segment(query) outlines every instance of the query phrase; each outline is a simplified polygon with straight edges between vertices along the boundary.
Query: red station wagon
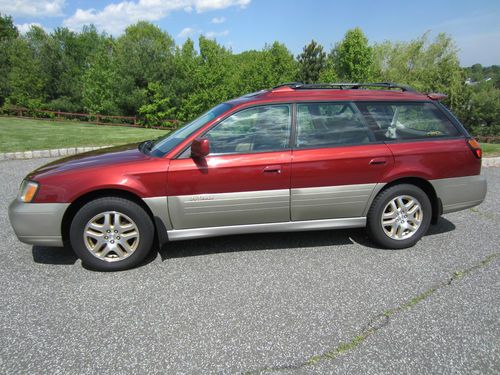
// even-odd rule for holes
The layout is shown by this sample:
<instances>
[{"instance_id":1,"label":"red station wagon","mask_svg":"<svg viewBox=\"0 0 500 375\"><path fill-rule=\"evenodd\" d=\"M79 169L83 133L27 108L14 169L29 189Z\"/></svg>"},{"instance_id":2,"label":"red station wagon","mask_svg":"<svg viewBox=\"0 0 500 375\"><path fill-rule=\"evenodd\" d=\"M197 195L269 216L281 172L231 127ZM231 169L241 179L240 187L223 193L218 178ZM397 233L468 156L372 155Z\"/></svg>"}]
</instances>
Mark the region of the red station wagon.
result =
<instances>
[{"instance_id":1,"label":"red station wagon","mask_svg":"<svg viewBox=\"0 0 500 375\"><path fill-rule=\"evenodd\" d=\"M30 173L22 183L19 195L9 207L10 220L19 240L29 244L51 246L70 244L85 266L98 270L122 270L138 265L155 245L161 246L170 241L246 233L298 231L366 227L370 239L381 247L395 249L410 247L422 237L441 214L465 209L480 204L486 195L486 180L481 174L481 148L460 123L439 101L444 95L418 93L408 87L389 83L365 84L312 84L291 83L248 95L220 104L177 131L156 140L91 152L55 161Z\"/></svg>"}]
</instances>

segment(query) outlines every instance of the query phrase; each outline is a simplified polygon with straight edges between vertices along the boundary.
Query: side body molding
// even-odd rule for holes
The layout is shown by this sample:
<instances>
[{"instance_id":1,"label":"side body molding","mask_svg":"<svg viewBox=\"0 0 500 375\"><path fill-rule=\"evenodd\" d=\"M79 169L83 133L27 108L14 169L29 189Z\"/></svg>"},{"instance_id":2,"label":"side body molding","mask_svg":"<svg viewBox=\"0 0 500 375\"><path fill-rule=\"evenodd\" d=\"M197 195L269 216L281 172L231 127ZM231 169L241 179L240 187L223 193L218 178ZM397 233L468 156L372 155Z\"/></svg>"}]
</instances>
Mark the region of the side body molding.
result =
<instances>
[{"instance_id":1,"label":"side body molding","mask_svg":"<svg viewBox=\"0 0 500 375\"><path fill-rule=\"evenodd\" d=\"M380 183L373 183L369 184L360 184L306 188L291 189L291 217L293 221L319 219L331 219L357 217L365 216L373 198L380 190L385 185Z\"/></svg>"},{"instance_id":2,"label":"side body molding","mask_svg":"<svg viewBox=\"0 0 500 375\"><path fill-rule=\"evenodd\" d=\"M471 176L430 180L430 182L436 191L437 196L441 199L443 206L443 213L445 214L473 207L481 203L486 196L487 186L486 178L481 175L475 175Z\"/></svg>"},{"instance_id":3,"label":"side body molding","mask_svg":"<svg viewBox=\"0 0 500 375\"><path fill-rule=\"evenodd\" d=\"M172 225L168 209L168 201L166 196L163 197L143 198L143 202L144 201L151 211L155 219L158 218L162 222L165 227L165 229L169 230L173 228Z\"/></svg>"},{"instance_id":4,"label":"side body molding","mask_svg":"<svg viewBox=\"0 0 500 375\"><path fill-rule=\"evenodd\" d=\"M168 208L172 224L175 229L182 229L252 224L289 221L290 217L290 189L278 189L274 190L205 194L173 196L168 196Z\"/></svg>"},{"instance_id":5,"label":"side body molding","mask_svg":"<svg viewBox=\"0 0 500 375\"><path fill-rule=\"evenodd\" d=\"M227 226L172 230L168 231L168 236L171 241L191 239L211 237L241 234L279 232L304 231L350 228L364 227L366 224L366 218L362 217L357 218L335 219L320 220L294 221L285 222Z\"/></svg>"}]
</instances>

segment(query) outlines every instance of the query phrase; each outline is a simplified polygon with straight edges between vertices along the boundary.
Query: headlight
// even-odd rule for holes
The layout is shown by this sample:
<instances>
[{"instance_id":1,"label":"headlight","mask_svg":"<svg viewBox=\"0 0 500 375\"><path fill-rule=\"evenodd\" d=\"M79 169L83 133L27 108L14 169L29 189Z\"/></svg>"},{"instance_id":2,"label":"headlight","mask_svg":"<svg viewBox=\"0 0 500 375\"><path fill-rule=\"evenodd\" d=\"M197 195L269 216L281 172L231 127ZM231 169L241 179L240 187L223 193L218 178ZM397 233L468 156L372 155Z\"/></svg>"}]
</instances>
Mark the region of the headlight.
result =
<instances>
[{"instance_id":1,"label":"headlight","mask_svg":"<svg viewBox=\"0 0 500 375\"><path fill-rule=\"evenodd\" d=\"M32 201L39 187L38 183L37 183L33 181L24 180L21 185L18 197L22 202L28 203Z\"/></svg>"}]
</instances>

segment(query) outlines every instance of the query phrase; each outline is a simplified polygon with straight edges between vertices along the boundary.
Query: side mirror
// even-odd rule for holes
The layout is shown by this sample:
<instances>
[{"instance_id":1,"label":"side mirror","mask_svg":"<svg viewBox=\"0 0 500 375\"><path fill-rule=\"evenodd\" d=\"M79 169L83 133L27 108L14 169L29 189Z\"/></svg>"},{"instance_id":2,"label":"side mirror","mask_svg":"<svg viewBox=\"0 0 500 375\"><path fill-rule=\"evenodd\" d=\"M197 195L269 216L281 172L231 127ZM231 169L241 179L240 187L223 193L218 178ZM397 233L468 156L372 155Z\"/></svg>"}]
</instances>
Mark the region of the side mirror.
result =
<instances>
[{"instance_id":1,"label":"side mirror","mask_svg":"<svg viewBox=\"0 0 500 375\"><path fill-rule=\"evenodd\" d=\"M210 152L210 147L208 139L204 138L197 138L195 139L194 139L191 145L191 156L196 158L196 157L200 158L201 157L207 156Z\"/></svg>"}]
</instances>

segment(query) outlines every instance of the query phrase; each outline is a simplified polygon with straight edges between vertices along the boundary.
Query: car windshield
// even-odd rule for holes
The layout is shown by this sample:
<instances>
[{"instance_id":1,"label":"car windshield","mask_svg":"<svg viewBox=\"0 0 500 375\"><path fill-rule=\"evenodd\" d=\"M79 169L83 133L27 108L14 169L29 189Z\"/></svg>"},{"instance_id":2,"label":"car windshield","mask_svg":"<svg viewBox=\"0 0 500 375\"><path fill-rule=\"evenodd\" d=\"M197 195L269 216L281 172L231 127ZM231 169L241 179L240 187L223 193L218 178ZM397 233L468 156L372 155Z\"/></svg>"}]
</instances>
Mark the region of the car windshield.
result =
<instances>
[{"instance_id":1,"label":"car windshield","mask_svg":"<svg viewBox=\"0 0 500 375\"><path fill-rule=\"evenodd\" d=\"M206 124L219 116L231 108L232 108L232 105L227 103L222 103L208 111L193 121L187 124L174 132L160 138L152 142L148 150L148 153L153 156L160 157L166 154L188 137Z\"/></svg>"}]
</instances>

